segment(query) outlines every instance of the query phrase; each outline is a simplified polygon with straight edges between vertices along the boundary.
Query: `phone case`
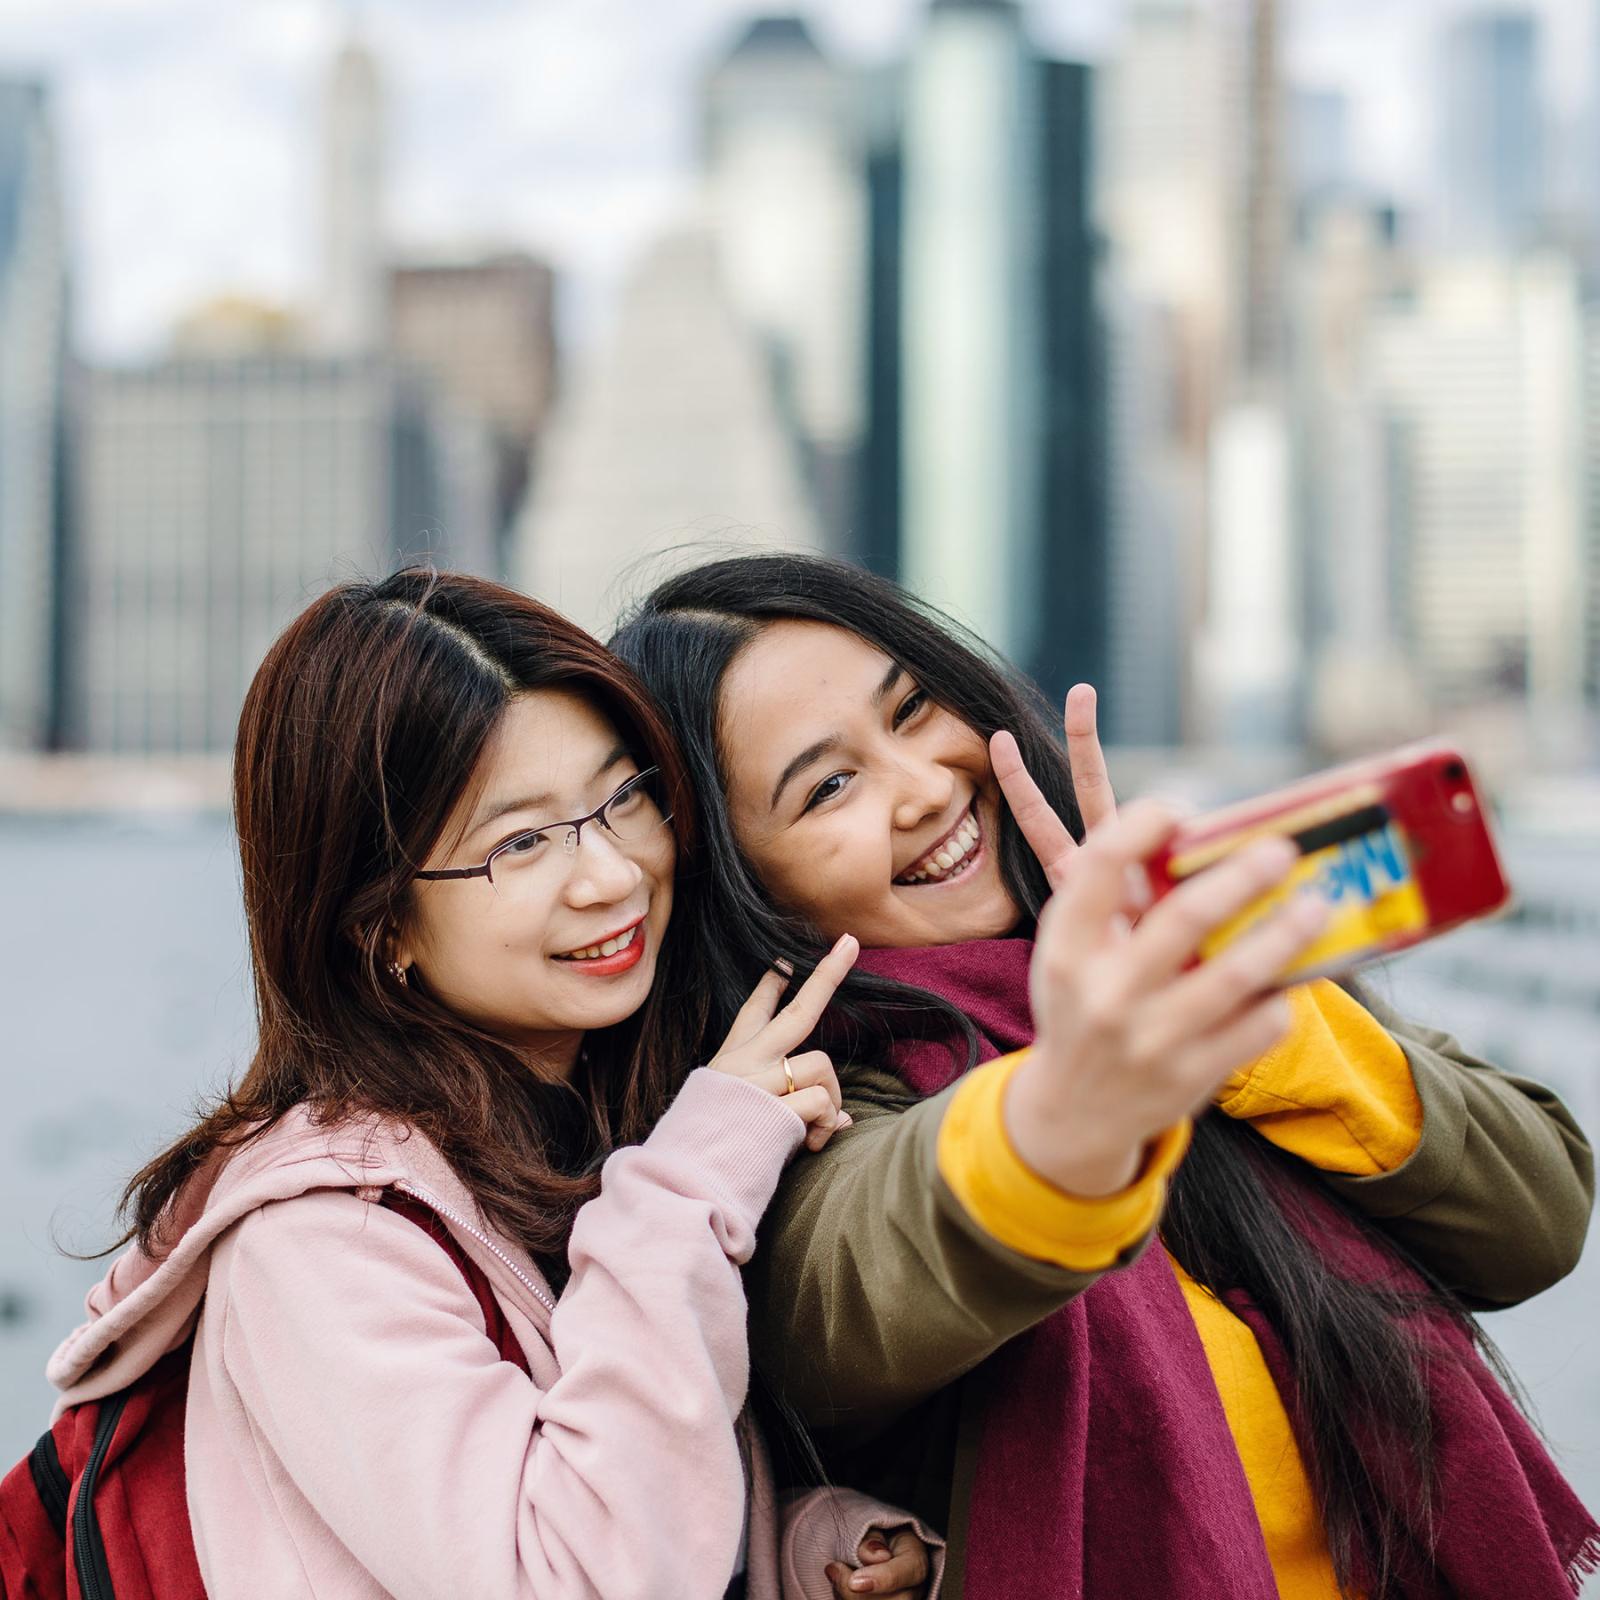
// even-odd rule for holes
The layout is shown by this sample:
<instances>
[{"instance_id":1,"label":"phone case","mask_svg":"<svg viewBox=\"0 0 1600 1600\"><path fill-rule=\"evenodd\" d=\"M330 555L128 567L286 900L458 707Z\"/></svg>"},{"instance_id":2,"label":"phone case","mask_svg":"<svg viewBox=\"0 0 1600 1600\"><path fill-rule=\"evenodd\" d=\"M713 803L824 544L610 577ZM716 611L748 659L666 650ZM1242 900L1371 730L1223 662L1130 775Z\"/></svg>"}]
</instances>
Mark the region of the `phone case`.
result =
<instances>
[{"instance_id":1,"label":"phone case","mask_svg":"<svg viewBox=\"0 0 1600 1600\"><path fill-rule=\"evenodd\" d=\"M1186 822L1147 867L1152 892L1159 897L1252 840L1274 833L1290 837L1303 856L1286 881L1211 934L1200 947L1200 960L1214 955L1295 893L1318 893L1331 908L1330 922L1318 940L1282 975L1282 984L1304 982L1411 946L1469 920L1491 915L1509 904L1510 889L1478 791L1463 755L1445 742L1431 741L1313 775L1278 792Z\"/></svg>"}]
</instances>

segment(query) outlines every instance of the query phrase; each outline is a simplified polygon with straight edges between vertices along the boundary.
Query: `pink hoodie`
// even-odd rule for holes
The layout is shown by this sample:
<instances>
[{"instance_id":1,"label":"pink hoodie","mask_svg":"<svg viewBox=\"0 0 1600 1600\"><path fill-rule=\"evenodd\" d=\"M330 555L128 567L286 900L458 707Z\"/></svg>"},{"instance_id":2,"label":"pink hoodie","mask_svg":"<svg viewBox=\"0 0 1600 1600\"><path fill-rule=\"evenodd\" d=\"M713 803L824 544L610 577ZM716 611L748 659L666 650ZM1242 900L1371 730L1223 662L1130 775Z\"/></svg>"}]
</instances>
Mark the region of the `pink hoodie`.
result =
<instances>
[{"instance_id":1,"label":"pink hoodie","mask_svg":"<svg viewBox=\"0 0 1600 1600\"><path fill-rule=\"evenodd\" d=\"M757 1223L804 1128L782 1101L736 1078L698 1069L649 1138L607 1160L601 1195L580 1212L570 1245L571 1278L558 1302L527 1254L494 1231L434 1147L416 1131L377 1120L320 1128L301 1110L197 1176L180 1196L173 1249L158 1261L130 1249L88 1296L89 1320L64 1342L48 1366L63 1407L119 1390L195 1332L186 1421L187 1496L201 1571L211 1600L470 1596L483 1600L719 1600L745 1548L751 1600L831 1596L824 1563L851 1560L866 1531L913 1520L849 1493L808 1495L779 1514L759 1439L741 1416L749 1374L740 1265L752 1254ZM499 1358L465 1278L425 1231L375 1201L391 1186L430 1206L487 1278L533 1374Z\"/></svg>"}]
</instances>

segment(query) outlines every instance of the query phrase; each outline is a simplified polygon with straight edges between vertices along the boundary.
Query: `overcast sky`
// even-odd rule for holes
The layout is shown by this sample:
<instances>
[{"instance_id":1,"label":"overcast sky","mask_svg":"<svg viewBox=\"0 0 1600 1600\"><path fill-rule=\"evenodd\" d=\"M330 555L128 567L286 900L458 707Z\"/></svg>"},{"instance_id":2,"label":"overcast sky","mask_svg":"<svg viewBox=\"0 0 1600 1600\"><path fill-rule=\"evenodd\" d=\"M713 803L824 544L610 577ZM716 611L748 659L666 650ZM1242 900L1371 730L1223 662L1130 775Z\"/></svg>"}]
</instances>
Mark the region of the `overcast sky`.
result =
<instances>
[{"instance_id":1,"label":"overcast sky","mask_svg":"<svg viewBox=\"0 0 1600 1600\"><path fill-rule=\"evenodd\" d=\"M232 290L292 301L306 297L313 265L314 109L317 85L343 13L329 0L0 0L0 71L44 76L54 86L66 177L81 347L95 358L129 358L159 348L174 317L206 296ZM517 243L547 253L578 285L579 329L599 325L607 290L634 250L684 202L692 159L696 75L756 7L743 0L367 0L357 9L385 67L396 134L389 206L400 245L415 249ZM1296 80L1345 87L1357 102L1360 165L1403 192L1422 171L1430 42L1439 16L1472 0L1290 0L1290 72ZM800 0L824 42L852 60L884 60L899 51L926 0ZM1545 43L1553 102L1571 107L1587 89L1592 0L1531 0L1546 18ZM1114 44L1120 0L1034 0L1029 11L1037 38L1063 53L1098 56Z\"/></svg>"}]
</instances>

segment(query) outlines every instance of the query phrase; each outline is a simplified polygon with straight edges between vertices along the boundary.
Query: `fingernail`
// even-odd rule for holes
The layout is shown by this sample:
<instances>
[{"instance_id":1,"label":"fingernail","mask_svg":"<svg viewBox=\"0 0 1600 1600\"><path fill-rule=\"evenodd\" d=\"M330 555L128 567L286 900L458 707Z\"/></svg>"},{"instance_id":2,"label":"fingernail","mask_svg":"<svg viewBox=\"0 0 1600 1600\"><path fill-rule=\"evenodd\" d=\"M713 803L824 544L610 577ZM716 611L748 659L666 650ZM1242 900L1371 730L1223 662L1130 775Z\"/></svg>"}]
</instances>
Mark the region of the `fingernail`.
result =
<instances>
[{"instance_id":1,"label":"fingernail","mask_svg":"<svg viewBox=\"0 0 1600 1600\"><path fill-rule=\"evenodd\" d=\"M793 977L793 964L784 958L778 958L772 964L773 969L787 977Z\"/></svg>"},{"instance_id":2,"label":"fingernail","mask_svg":"<svg viewBox=\"0 0 1600 1600\"><path fill-rule=\"evenodd\" d=\"M856 1573L849 1579L849 1587L853 1590L860 1592L869 1591L873 1586L873 1580L869 1575L862 1573Z\"/></svg>"},{"instance_id":3,"label":"fingernail","mask_svg":"<svg viewBox=\"0 0 1600 1600\"><path fill-rule=\"evenodd\" d=\"M837 952L849 946L857 946L857 942L853 935L847 933L840 936L834 948Z\"/></svg>"},{"instance_id":4,"label":"fingernail","mask_svg":"<svg viewBox=\"0 0 1600 1600\"><path fill-rule=\"evenodd\" d=\"M841 1129L853 1126L854 1120L852 1116L846 1112L840 1112L836 1122L836 1128Z\"/></svg>"}]
</instances>

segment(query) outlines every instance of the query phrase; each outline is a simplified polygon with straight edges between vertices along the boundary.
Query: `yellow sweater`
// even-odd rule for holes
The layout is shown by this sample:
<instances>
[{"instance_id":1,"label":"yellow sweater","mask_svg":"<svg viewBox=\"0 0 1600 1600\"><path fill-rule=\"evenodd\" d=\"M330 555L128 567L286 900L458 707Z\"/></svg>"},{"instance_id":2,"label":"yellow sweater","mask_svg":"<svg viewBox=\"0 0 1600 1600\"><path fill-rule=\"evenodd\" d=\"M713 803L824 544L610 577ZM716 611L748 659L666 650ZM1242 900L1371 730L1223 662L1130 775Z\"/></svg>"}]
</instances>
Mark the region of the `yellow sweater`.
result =
<instances>
[{"instance_id":1,"label":"yellow sweater","mask_svg":"<svg viewBox=\"0 0 1600 1600\"><path fill-rule=\"evenodd\" d=\"M1264 1136L1322 1171L1368 1176L1398 1168L1421 1140L1422 1110L1404 1053L1375 1020L1337 986L1324 980L1291 991L1292 1027L1284 1042L1227 1081L1215 1101L1224 1114L1250 1120ZM1188 1147L1188 1125L1177 1127L1153 1143L1141 1175L1125 1193L1090 1201L1064 1194L1034 1173L1015 1153L1004 1127L1002 1096L1021 1054L977 1068L954 1096L939 1136L939 1168L968 1213L997 1240L1023 1253L1078 1271L1103 1270L1156 1223L1165 1200L1166 1181ZM1281 1400L1249 1327L1172 1262L1204 1347L1251 1491L1282 1600L1330 1600L1339 1593L1312 1491Z\"/></svg>"}]
</instances>

